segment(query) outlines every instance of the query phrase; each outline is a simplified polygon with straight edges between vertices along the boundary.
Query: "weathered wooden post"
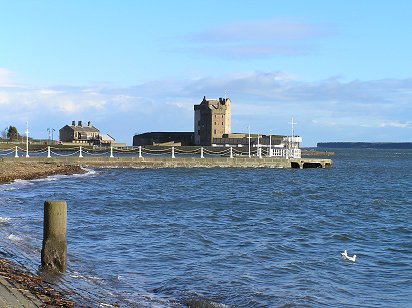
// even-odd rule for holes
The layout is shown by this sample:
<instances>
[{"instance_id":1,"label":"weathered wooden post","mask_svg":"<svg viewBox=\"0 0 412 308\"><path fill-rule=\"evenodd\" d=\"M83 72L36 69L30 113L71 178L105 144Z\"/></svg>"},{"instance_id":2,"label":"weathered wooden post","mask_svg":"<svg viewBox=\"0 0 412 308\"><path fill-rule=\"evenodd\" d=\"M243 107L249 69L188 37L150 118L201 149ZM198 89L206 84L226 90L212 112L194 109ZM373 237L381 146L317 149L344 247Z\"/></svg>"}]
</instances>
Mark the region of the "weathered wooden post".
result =
<instances>
[{"instance_id":1,"label":"weathered wooden post","mask_svg":"<svg viewBox=\"0 0 412 308\"><path fill-rule=\"evenodd\" d=\"M67 205L66 201L45 201L44 206L44 223L43 238L41 254L41 263L43 268L51 270L57 270L60 272L65 272L67 265L67 240L66 236L67 224Z\"/></svg>"}]
</instances>

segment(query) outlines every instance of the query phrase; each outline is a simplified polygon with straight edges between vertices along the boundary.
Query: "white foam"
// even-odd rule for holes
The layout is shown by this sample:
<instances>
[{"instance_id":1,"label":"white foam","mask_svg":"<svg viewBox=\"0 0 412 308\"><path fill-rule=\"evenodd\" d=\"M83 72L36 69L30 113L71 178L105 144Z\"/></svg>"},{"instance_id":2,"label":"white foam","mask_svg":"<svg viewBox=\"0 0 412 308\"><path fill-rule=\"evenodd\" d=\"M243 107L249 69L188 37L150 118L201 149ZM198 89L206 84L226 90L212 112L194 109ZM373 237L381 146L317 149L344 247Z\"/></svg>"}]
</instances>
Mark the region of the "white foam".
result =
<instances>
[{"instance_id":1,"label":"white foam","mask_svg":"<svg viewBox=\"0 0 412 308\"><path fill-rule=\"evenodd\" d=\"M13 234L12 232L7 238L9 240L13 242L17 242L22 241L22 238L18 236Z\"/></svg>"},{"instance_id":2,"label":"white foam","mask_svg":"<svg viewBox=\"0 0 412 308\"><path fill-rule=\"evenodd\" d=\"M103 282L103 279L99 277L90 275L81 275L80 273L76 272L75 272L69 276L76 279L80 279L94 285L99 284Z\"/></svg>"},{"instance_id":3,"label":"white foam","mask_svg":"<svg viewBox=\"0 0 412 308\"><path fill-rule=\"evenodd\" d=\"M89 168L85 167L81 167L82 171L83 170L87 172L83 174L78 174L78 176L87 176L99 174L98 173L96 170Z\"/></svg>"},{"instance_id":4,"label":"white foam","mask_svg":"<svg viewBox=\"0 0 412 308\"><path fill-rule=\"evenodd\" d=\"M4 224L2 223L6 224L10 222L11 220L11 218L7 217L1 217L0 215L0 224Z\"/></svg>"},{"instance_id":5,"label":"white foam","mask_svg":"<svg viewBox=\"0 0 412 308\"><path fill-rule=\"evenodd\" d=\"M29 185L33 185L37 182L46 182L55 181L63 178L72 177L77 177L92 176L98 174L94 169L87 168L83 167L80 168L87 172L80 174L74 174L70 175L60 174L53 175L43 178L28 180L17 179L15 180L11 183L0 185L0 191L7 191L16 190L23 186Z\"/></svg>"}]
</instances>

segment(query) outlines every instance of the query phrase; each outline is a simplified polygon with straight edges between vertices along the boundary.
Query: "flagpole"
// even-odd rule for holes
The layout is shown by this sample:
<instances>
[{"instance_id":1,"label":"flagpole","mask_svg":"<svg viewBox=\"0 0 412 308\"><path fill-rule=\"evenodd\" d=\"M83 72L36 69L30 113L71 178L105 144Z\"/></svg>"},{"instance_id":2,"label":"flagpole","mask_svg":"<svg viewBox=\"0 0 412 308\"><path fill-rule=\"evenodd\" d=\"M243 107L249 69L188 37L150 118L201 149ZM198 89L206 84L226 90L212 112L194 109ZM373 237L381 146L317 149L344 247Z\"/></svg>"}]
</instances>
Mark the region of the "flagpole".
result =
<instances>
[{"instance_id":1,"label":"flagpole","mask_svg":"<svg viewBox=\"0 0 412 308\"><path fill-rule=\"evenodd\" d=\"M28 138L29 133L28 126L28 120L26 123L26 157L29 157L28 149L29 145Z\"/></svg>"}]
</instances>

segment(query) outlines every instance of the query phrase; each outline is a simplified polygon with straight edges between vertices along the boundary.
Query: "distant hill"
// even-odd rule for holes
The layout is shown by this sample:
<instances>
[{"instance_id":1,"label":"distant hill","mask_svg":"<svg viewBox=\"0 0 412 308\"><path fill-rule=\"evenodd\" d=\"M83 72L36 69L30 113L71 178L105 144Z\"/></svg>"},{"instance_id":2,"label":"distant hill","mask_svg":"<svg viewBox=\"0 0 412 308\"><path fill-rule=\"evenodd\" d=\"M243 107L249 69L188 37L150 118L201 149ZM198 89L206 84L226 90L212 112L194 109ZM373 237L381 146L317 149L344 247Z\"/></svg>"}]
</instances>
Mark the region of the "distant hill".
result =
<instances>
[{"instance_id":1,"label":"distant hill","mask_svg":"<svg viewBox=\"0 0 412 308\"><path fill-rule=\"evenodd\" d=\"M321 143L317 143L317 147L320 148L362 148L367 149L365 148L384 149L412 149L412 142L319 142Z\"/></svg>"}]
</instances>

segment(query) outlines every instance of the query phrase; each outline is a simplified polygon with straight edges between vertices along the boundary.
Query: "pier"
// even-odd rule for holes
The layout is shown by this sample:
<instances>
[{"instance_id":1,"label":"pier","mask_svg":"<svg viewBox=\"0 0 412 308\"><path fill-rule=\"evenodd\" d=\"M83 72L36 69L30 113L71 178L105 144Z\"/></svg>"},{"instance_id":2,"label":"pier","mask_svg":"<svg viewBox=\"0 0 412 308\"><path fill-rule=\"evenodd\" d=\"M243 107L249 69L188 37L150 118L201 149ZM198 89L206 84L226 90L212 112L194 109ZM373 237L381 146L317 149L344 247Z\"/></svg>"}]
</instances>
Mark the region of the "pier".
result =
<instances>
[{"instance_id":1,"label":"pier","mask_svg":"<svg viewBox=\"0 0 412 308\"><path fill-rule=\"evenodd\" d=\"M290 159L274 157L232 157L211 157L207 158L193 157L130 157L132 156L124 157L47 157L34 156L30 157L1 157L0 161L6 162L35 163L52 163L95 167L144 168L294 168L298 169L315 168L327 168L332 167L332 160L328 159L308 158Z\"/></svg>"},{"instance_id":2,"label":"pier","mask_svg":"<svg viewBox=\"0 0 412 308\"><path fill-rule=\"evenodd\" d=\"M327 168L332 167L333 163L331 159L325 158L308 158L284 156L285 150L278 156L269 151L265 152L260 148L250 152L230 147L217 148L209 147L161 147L103 148L96 149L91 147L53 148L49 146L44 148L33 149L30 151L16 147L0 151L0 161L7 162L18 162L49 163L96 167L120 167L143 168L211 168L215 167L226 168L232 167L239 168L293 168L297 169L316 168Z\"/></svg>"}]
</instances>

